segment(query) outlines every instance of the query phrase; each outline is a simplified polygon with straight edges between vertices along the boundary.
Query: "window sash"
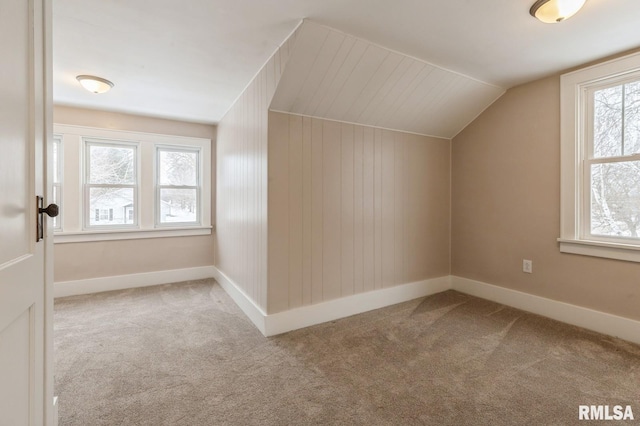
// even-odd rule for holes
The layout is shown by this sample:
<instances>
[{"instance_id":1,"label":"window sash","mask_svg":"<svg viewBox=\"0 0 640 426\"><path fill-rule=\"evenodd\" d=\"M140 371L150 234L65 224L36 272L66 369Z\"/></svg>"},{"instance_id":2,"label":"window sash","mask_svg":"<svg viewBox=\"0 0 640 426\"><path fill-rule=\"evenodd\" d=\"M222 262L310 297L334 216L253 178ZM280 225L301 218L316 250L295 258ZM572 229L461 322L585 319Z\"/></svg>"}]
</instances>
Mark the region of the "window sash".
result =
<instances>
[{"instance_id":1,"label":"window sash","mask_svg":"<svg viewBox=\"0 0 640 426\"><path fill-rule=\"evenodd\" d=\"M640 154L621 155L604 157L595 157L595 93L598 91L640 81L640 73L636 72L631 74L609 78L584 86L582 99L583 105L581 111L583 127L582 137L578 139L578 149L581 154L578 168L579 174L578 182L579 206L578 221L579 239L591 241L598 241L608 243L618 243L628 245L640 245L640 237L613 236L592 233L592 166L599 164L618 164L640 160ZM624 139L619 142L624 145Z\"/></svg>"},{"instance_id":2,"label":"window sash","mask_svg":"<svg viewBox=\"0 0 640 426\"><path fill-rule=\"evenodd\" d=\"M101 185L97 183L91 182L91 165L90 150L92 146L120 149L129 149L133 151L133 176L132 183L127 183L123 185L138 185L139 183L139 165L138 144L136 143L119 141L101 140L91 138L83 138L85 147L85 151L84 168L85 166L84 180L85 184ZM121 185L123 184L102 184L105 185Z\"/></svg>"},{"instance_id":3,"label":"window sash","mask_svg":"<svg viewBox=\"0 0 640 426\"><path fill-rule=\"evenodd\" d=\"M84 210L84 229L125 229L138 228L139 221L138 218L139 212L138 207L138 189L136 185L117 185L95 184L86 184L84 194L85 203ZM90 194L92 188L119 189L133 189L133 223L115 224L91 224L91 217L95 217L95 212L96 208L91 209L91 203ZM114 208L108 208L106 209L98 209L101 210L109 210ZM128 219L128 213L125 212L125 215Z\"/></svg>"},{"instance_id":4,"label":"window sash","mask_svg":"<svg viewBox=\"0 0 640 426\"><path fill-rule=\"evenodd\" d=\"M622 164L630 162L640 161L640 155L636 155L617 157L611 157L585 160L583 170L581 200L581 228L580 237L587 240L627 244L625 245L634 244L640 245L640 237L622 236L615 236L592 233L592 196L592 177L591 173L593 165L604 164Z\"/></svg>"},{"instance_id":5,"label":"window sash","mask_svg":"<svg viewBox=\"0 0 640 426\"><path fill-rule=\"evenodd\" d=\"M197 147L162 145L156 145L155 166L155 227L159 228L181 226L200 226L202 222L202 200L201 193L202 183L201 149ZM160 184L161 162L160 160L161 152L182 152L196 154L196 185L172 185ZM161 198L162 189L185 189L196 190L196 220L184 222L162 222L161 217L162 213Z\"/></svg>"},{"instance_id":6,"label":"window sash","mask_svg":"<svg viewBox=\"0 0 640 426\"><path fill-rule=\"evenodd\" d=\"M84 178L83 205L83 230L114 229L134 229L139 227L139 195L138 191L140 178L139 174L140 166L139 164L140 160L138 144L130 142L106 140L91 138L83 138L84 150L84 160L83 162L85 171L83 174ZM133 150L133 173L133 183L121 184L100 184L91 182L91 160L90 151L92 146L97 146L111 148L124 148ZM133 223L115 224L91 224L91 218L93 213L91 207L91 199L90 195L93 188L116 189L132 189L133 195L132 199L134 214L134 218ZM129 215L125 212L125 221Z\"/></svg>"}]
</instances>

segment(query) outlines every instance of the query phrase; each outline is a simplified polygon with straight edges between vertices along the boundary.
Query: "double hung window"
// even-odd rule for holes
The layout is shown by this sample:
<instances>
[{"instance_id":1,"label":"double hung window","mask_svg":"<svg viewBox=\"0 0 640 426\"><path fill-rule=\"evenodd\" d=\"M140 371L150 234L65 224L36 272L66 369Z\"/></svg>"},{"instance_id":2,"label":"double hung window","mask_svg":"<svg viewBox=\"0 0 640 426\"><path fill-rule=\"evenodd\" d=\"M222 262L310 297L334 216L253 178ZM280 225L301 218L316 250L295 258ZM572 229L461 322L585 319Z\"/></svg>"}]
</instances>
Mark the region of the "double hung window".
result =
<instances>
[{"instance_id":1,"label":"double hung window","mask_svg":"<svg viewBox=\"0 0 640 426\"><path fill-rule=\"evenodd\" d=\"M585 218L584 234L589 238L635 244L640 243L640 74L625 82L617 82L600 87L595 87L588 91L589 117L593 117L589 122L585 168L585 191L583 198L585 212L590 212Z\"/></svg>"},{"instance_id":2,"label":"double hung window","mask_svg":"<svg viewBox=\"0 0 640 426\"><path fill-rule=\"evenodd\" d=\"M57 203L63 203L61 219L56 225L54 237L55 243L204 235L211 235L211 143L209 139L123 131L64 125L54 125L55 134L53 150L54 162L54 198Z\"/></svg>"},{"instance_id":3,"label":"double hung window","mask_svg":"<svg viewBox=\"0 0 640 426\"><path fill-rule=\"evenodd\" d=\"M85 143L85 165L86 169L85 178L85 227L131 227L137 225L138 197L137 144L107 141L99 141L88 139Z\"/></svg>"},{"instance_id":4,"label":"double hung window","mask_svg":"<svg viewBox=\"0 0 640 426\"><path fill-rule=\"evenodd\" d=\"M192 224L199 223L200 189L200 149L161 146L157 148L156 166L157 174L156 180L157 184L156 197L156 223L160 225L175 224Z\"/></svg>"},{"instance_id":5,"label":"double hung window","mask_svg":"<svg viewBox=\"0 0 640 426\"><path fill-rule=\"evenodd\" d=\"M561 225L560 250L566 252L640 262L640 54L635 54L563 75L561 79L561 174L562 178L561 195Z\"/></svg>"}]
</instances>

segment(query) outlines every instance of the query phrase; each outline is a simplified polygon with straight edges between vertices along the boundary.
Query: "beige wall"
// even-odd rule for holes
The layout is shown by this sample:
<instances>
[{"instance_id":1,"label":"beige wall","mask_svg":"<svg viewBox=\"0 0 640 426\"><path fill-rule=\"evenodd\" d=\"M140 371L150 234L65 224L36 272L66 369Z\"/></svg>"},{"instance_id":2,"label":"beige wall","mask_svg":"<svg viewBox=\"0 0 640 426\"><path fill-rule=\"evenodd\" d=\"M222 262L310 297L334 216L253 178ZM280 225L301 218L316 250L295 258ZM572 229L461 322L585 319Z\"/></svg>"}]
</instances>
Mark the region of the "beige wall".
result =
<instances>
[{"instance_id":1,"label":"beige wall","mask_svg":"<svg viewBox=\"0 0 640 426\"><path fill-rule=\"evenodd\" d=\"M76 125L115 130L122 130L181 136L205 138L215 141L216 129L215 125L193 123L113 112L103 111L56 105L53 112L53 122L59 124Z\"/></svg>"},{"instance_id":2,"label":"beige wall","mask_svg":"<svg viewBox=\"0 0 640 426\"><path fill-rule=\"evenodd\" d=\"M269 112L269 149L268 262L269 269L268 314L386 287L449 275L450 165L450 141L356 125L280 113Z\"/></svg>"},{"instance_id":3,"label":"beige wall","mask_svg":"<svg viewBox=\"0 0 640 426\"><path fill-rule=\"evenodd\" d=\"M100 277L133 274L213 265L213 236L192 236L190 237L156 238L146 239L55 244L54 253L55 258L54 269L55 282L78 280Z\"/></svg>"},{"instance_id":4,"label":"beige wall","mask_svg":"<svg viewBox=\"0 0 640 426\"><path fill-rule=\"evenodd\" d=\"M557 241L560 227L560 87L558 75L517 87L510 90L453 140L452 155L452 274L634 319L640 319L640 264L560 253ZM522 258L533 260L533 274L522 273Z\"/></svg>"},{"instance_id":5,"label":"beige wall","mask_svg":"<svg viewBox=\"0 0 640 426\"><path fill-rule=\"evenodd\" d=\"M279 48L251 82L219 124L217 143L217 200L216 267L228 277L251 299L262 309L266 311L267 299L267 182L268 108L287 61L290 49L295 41L295 33Z\"/></svg>"},{"instance_id":6,"label":"beige wall","mask_svg":"<svg viewBox=\"0 0 640 426\"><path fill-rule=\"evenodd\" d=\"M55 244L54 277L56 282L86 279L92 278L212 265L214 257L214 236L196 236L192 237L161 238L130 240ZM100 111L60 106L54 106L54 123L72 125L173 135L208 138L212 140L212 176L215 176L215 126ZM215 193L212 199L212 212L215 211ZM215 188L215 181L211 187ZM212 223L216 223L213 216Z\"/></svg>"}]
</instances>

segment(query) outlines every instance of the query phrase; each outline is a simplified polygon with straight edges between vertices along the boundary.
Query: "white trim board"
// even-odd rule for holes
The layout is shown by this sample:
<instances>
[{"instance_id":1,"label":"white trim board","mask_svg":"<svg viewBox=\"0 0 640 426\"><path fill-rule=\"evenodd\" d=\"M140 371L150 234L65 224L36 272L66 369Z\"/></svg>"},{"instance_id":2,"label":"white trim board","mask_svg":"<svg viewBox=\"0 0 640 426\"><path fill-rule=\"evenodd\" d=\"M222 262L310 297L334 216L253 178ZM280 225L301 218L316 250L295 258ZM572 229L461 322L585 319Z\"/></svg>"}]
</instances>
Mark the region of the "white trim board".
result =
<instances>
[{"instance_id":1,"label":"white trim board","mask_svg":"<svg viewBox=\"0 0 640 426\"><path fill-rule=\"evenodd\" d=\"M143 273L123 275L103 277L70 281L58 282L54 282L54 298L95 293L107 291L118 290L150 286L214 277L214 266L203 266L190 268L159 271Z\"/></svg>"},{"instance_id":2,"label":"white trim board","mask_svg":"<svg viewBox=\"0 0 640 426\"><path fill-rule=\"evenodd\" d=\"M474 296L499 303L559 321L577 326L604 334L616 337L635 343L640 344L640 321L630 319L542 297L473 280L455 276L451 276L451 289Z\"/></svg>"},{"instance_id":3,"label":"white trim board","mask_svg":"<svg viewBox=\"0 0 640 426\"><path fill-rule=\"evenodd\" d=\"M302 328L343 318L408 301L442 292L450 288L450 276L440 277L357 294L312 305L296 308L290 310L268 315L266 319L266 336L271 336Z\"/></svg>"},{"instance_id":4,"label":"white trim board","mask_svg":"<svg viewBox=\"0 0 640 426\"><path fill-rule=\"evenodd\" d=\"M253 300L247 296L245 292L233 281L230 278L217 268L213 266L214 273L213 277L233 300L249 319L258 329L263 335L268 336L266 333L266 322L265 320L267 316L261 308L257 306Z\"/></svg>"},{"instance_id":5,"label":"white trim board","mask_svg":"<svg viewBox=\"0 0 640 426\"><path fill-rule=\"evenodd\" d=\"M358 294L268 315L251 300L237 285L222 272L216 269L215 278L250 319L263 335L267 337L343 318L438 293L450 289L450 277L446 276Z\"/></svg>"}]
</instances>

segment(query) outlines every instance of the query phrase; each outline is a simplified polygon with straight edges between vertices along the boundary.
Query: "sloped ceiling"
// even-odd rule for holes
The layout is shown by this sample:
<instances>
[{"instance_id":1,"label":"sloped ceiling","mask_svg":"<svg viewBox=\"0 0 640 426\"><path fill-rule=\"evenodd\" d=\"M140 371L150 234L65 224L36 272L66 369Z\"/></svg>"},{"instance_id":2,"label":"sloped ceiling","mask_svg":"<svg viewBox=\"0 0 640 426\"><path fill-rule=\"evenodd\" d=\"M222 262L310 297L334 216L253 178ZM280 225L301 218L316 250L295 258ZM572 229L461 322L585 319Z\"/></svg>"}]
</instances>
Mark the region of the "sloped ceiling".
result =
<instances>
[{"instance_id":1,"label":"sloped ceiling","mask_svg":"<svg viewBox=\"0 0 640 426\"><path fill-rule=\"evenodd\" d=\"M297 39L271 104L272 110L409 132L451 139L492 103L504 93L505 89L448 70L310 21L305 20L297 32Z\"/></svg>"}]
</instances>

